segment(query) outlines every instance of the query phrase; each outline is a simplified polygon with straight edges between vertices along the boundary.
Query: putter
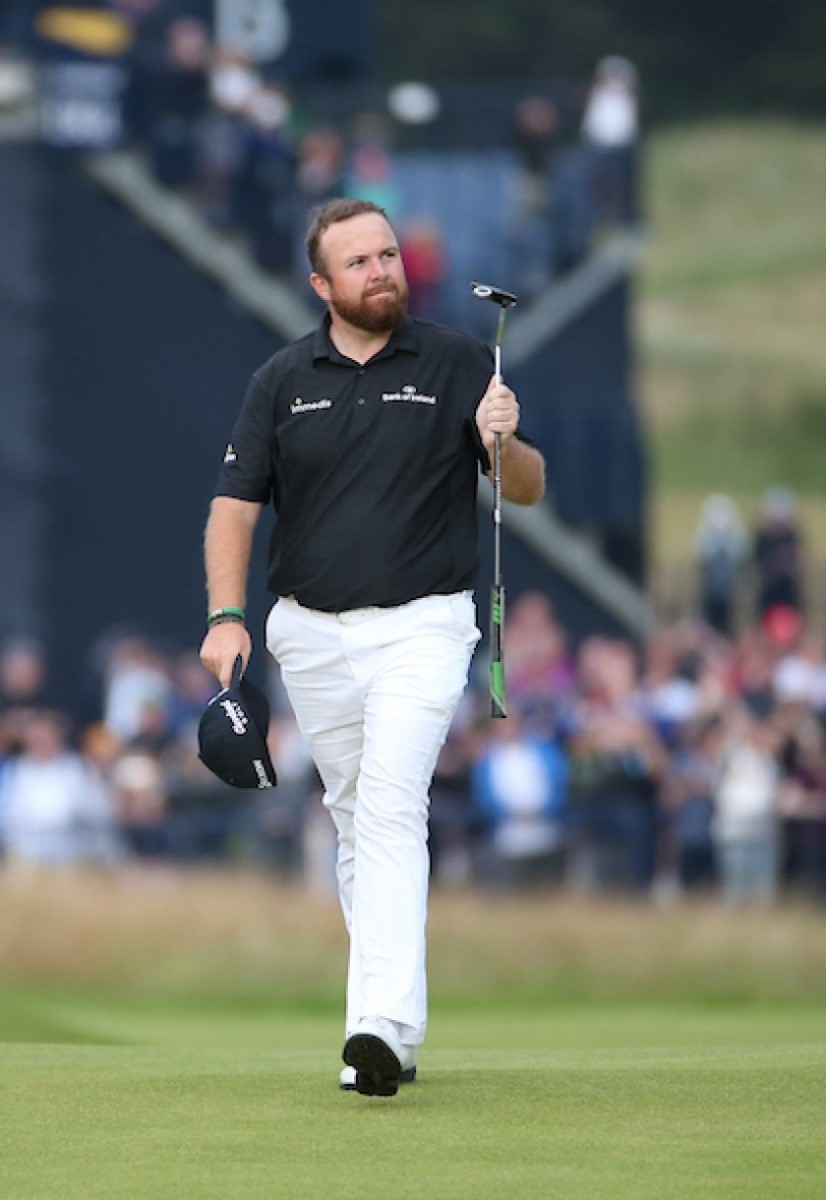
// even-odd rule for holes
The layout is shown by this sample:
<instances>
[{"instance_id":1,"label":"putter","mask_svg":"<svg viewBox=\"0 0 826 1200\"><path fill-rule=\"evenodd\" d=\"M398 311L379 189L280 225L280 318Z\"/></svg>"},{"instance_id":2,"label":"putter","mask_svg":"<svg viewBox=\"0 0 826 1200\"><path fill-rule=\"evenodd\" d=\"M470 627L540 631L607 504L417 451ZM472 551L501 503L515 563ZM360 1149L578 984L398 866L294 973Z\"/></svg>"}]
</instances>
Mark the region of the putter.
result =
<instances>
[{"instance_id":1,"label":"putter","mask_svg":"<svg viewBox=\"0 0 826 1200\"><path fill-rule=\"evenodd\" d=\"M493 490L494 562L491 596L490 631L490 692L492 717L503 718L507 717L503 655L503 637L505 593L502 575L501 552L502 496L501 461L501 435L497 433L494 438ZM475 281L471 286L473 294L476 298L488 300L498 305L500 310L494 352L496 381L502 382L502 346L507 309L516 305L517 297L511 293Z\"/></svg>"}]
</instances>

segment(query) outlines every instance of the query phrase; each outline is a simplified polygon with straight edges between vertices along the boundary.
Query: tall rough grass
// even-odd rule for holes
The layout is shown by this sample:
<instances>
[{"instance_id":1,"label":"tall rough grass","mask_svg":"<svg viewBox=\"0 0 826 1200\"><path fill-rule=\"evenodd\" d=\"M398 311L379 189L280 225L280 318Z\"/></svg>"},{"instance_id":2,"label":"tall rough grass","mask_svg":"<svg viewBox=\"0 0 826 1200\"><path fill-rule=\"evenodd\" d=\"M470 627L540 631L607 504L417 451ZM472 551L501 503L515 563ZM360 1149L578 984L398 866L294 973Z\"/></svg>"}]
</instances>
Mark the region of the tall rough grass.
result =
<instances>
[{"instance_id":1,"label":"tall rough grass","mask_svg":"<svg viewBox=\"0 0 826 1200\"><path fill-rule=\"evenodd\" d=\"M113 875L58 874L23 877L0 876L0 976L11 986L52 984L60 987L128 990L135 995L243 997L270 1002L339 1005L346 962L346 939L336 902L253 874L127 872ZM727 911L714 902L661 907L608 898L599 902L561 891L529 899L435 890L431 900L430 969L433 995L444 1003L500 1002L505 996L515 1003L604 1000L813 1001L826 999L826 925L821 912L793 904L766 911Z\"/></svg>"}]
</instances>

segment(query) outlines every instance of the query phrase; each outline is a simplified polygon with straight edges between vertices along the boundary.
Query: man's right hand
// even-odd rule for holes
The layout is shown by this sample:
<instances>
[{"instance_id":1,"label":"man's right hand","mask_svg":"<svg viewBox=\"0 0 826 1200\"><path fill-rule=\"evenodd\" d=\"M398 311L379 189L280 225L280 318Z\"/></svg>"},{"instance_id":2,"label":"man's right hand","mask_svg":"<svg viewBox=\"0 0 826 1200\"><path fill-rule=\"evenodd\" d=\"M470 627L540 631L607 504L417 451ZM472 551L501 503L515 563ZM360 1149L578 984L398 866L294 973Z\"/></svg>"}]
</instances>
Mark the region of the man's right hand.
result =
<instances>
[{"instance_id":1,"label":"man's right hand","mask_svg":"<svg viewBox=\"0 0 826 1200\"><path fill-rule=\"evenodd\" d=\"M229 686L236 658L241 655L245 670L252 651L252 643L248 630L239 622L232 621L213 625L207 632L200 649L200 657L203 664L219 681L223 689Z\"/></svg>"}]
</instances>

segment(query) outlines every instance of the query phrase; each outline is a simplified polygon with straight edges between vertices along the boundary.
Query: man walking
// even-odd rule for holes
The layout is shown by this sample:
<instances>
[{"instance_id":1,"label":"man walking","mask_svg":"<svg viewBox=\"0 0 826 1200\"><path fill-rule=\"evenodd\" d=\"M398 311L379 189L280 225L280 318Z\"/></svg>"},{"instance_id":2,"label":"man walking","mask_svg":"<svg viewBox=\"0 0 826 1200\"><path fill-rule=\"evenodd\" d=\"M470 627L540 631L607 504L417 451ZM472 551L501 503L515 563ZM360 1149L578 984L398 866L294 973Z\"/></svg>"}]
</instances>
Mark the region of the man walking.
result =
<instances>
[{"instance_id":1,"label":"man walking","mask_svg":"<svg viewBox=\"0 0 826 1200\"><path fill-rule=\"evenodd\" d=\"M277 516L270 548L268 587L277 598L267 620L266 640L324 786L324 802L337 828L339 897L350 940L342 1087L387 1097L415 1075L417 1050L426 1031L425 935L429 868L427 844L429 789L436 761L464 687L478 636L473 598L477 565L476 492L479 468L489 473L495 434L502 436L502 495L519 504L535 504L544 492L544 464L538 450L517 435L519 408L513 392L492 374L492 354L483 344L458 332L413 320L407 313L407 286L397 238L383 210L370 201L332 200L315 211L307 236L311 285L329 309L318 330L279 351L254 374L228 446L204 536L209 624L200 657L226 687L237 655L248 661L252 644L244 623L247 575L254 529L264 504L273 503Z\"/></svg>"}]
</instances>

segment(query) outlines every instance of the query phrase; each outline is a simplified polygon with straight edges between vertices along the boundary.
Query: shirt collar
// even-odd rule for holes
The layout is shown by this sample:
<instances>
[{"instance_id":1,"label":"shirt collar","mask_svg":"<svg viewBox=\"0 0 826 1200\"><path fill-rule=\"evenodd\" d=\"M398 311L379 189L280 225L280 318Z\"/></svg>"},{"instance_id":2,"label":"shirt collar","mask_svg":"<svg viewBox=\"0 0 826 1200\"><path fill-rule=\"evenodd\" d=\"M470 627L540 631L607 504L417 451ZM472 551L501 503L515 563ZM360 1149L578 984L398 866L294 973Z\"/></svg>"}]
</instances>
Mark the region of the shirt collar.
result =
<instances>
[{"instance_id":1,"label":"shirt collar","mask_svg":"<svg viewBox=\"0 0 826 1200\"><path fill-rule=\"evenodd\" d=\"M394 331L385 347L376 355L374 361L390 357L398 351L402 351L413 354L418 354L420 349L420 331L414 319L408 313L398 330ZM332 342L329 331L331 323L330 316L327 312L315 331L313 337L313 361L324 358L333 362L349 364L353 361L341 355Z\"/></svg>"}]
</instances>

